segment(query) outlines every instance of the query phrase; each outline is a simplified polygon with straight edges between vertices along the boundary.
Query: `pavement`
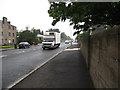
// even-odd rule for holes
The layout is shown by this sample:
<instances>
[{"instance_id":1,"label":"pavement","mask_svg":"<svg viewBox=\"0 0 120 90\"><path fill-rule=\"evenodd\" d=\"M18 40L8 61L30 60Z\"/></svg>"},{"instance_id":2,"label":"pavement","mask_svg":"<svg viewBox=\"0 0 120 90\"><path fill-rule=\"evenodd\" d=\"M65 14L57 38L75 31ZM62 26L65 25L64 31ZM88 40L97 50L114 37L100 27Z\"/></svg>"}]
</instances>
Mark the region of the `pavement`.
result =
<instances>
[{"instance_id":1,"label":"pavement","mask_svg":"<svg viewBox=\"0 0 120 90\"><path fill-rule=\"evenodd\" d=\"M86 66L85 61L81 53L80 49L77 44L75 44L66 49L62 52L53 58L48 62L38 69L28 76L11 88L9 89L15 90L13 89L20 88L94 88L93 83L90 76L89 71L88 71Z\"/></svg>"}]
</instances>

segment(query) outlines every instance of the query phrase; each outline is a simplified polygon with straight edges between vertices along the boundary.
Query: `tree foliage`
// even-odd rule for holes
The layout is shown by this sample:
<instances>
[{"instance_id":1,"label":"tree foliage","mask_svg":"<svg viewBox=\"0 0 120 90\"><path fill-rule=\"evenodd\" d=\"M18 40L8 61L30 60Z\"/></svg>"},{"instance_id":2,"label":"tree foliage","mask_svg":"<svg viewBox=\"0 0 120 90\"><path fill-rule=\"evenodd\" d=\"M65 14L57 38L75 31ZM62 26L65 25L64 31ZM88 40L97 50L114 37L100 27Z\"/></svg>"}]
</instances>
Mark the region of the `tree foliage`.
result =
<instances>
[{"instance_id":1,"label":"tree foliage","mask_svg":"<svg viewBox=\"0 0 120 90\"><path fill-rule=\"evenodd\" d=\"M29 42L30 44L34 44L32 43L37 44L39 42L37 36L39 34L41 34L42 36L43 32L44 31L40 31L40 29L36 29L32 28L31 30L26 30L19 32L17 32L17 40L18 44L20 42L26 41L24 42Z\"/></svg>"},{"instance_id":2,"label":"tree foliage","mask_svg":"<svg viewBox=\"0 0 120 90\"><path fill-rule=\"evenodd\" d=\"M20 32L18 40L18 42L28 41L26 42L32 43L34 38L35 38L33 33L28 30L24 30L26 31Z\"/></svg>"},{"instance_id":3,"label":"tree foliage","mask_svg":"<svg viewBox=\"0 0 120 90\"><path fill-rule=\"evenodd\" d=\"M55 25L57 22L62 21L66 21L64 20L69 19L70 23L70 25L73 25L73 28L77 30L74 34L80 33L82 31L87 31L91 26L98 25L108 25L112 26L116 25L120 25L120 2L72 2L68 4L69 3L63 2L51 2L50 5L51 5L48 11L50 17L53 17L53 20L52 25ZM84 25L79 24L81 23L84 22Z\"/></svg>"},{"instance_id":4,"label":"tree foliage","mask_svg":"<svg viewBox=\"0 0 120 90\"><path fill-rule=\"evenodd\" d=\"M61 40L70 40L72 39L63 32L61 34Z\"/></svg>"},{"instance_id":5,"label":"tree foliage","mask_svg":"<svg viewBox=\"0 0 120 90\"><path fill-rule=\"evenodd\" d=\"M77 34L76 40L79 40L81 38L85 38L89 36L89 32L84 32Z\"/></svg>"}]
</instances>

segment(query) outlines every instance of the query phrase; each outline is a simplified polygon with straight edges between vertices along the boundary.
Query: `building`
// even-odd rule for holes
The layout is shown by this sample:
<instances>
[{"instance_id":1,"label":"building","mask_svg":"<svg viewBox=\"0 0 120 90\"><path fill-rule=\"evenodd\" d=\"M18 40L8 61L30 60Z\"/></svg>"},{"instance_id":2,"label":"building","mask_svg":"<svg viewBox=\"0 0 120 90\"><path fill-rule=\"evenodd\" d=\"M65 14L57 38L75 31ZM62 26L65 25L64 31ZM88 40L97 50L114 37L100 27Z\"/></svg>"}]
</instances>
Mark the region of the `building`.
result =
<instances>
[{"instance_id":1,"label":"building","mask_svg":"<svg viewBox=\"0 0 120 90\"><path fill-rule=\"evenodd\" d=\"M1 44L0 42L0 45L11 45L16 43L16 26L11 25L10 21L7 21L7 18L5 17L4 16L2 22L0 19L0 33L1 35L0 36L3 36L1 37L0 38L2 42Z\"/></svg>"},{"instance_id":2,"label":"building","mask_svg":"<svg viewBox=\"0 0 120 90\"><path fill-rule=\"evenodd\" d=\"M2 45L2 21L0 19L0 45Z\"/></svg>"}]
</instances>

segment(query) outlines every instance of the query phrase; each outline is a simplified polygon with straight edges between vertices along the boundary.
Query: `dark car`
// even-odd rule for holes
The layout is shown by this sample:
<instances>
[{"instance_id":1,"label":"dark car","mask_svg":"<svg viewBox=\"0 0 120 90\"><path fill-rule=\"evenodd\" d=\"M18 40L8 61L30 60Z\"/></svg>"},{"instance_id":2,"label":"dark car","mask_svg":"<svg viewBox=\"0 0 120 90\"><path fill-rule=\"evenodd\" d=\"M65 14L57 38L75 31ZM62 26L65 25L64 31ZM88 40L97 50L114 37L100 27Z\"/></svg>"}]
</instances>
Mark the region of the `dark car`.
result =
<instances>
[{"instance_id":1,"label":"dark car","mask_svg":"<svg viewBox=\"0 0 120 90\"><path fill-rule=\"evenodd\" d=\"M20 42L19 45L19 49L22 48L30 48L30 44L27 42Z\"/></svg>"}]
</instances>

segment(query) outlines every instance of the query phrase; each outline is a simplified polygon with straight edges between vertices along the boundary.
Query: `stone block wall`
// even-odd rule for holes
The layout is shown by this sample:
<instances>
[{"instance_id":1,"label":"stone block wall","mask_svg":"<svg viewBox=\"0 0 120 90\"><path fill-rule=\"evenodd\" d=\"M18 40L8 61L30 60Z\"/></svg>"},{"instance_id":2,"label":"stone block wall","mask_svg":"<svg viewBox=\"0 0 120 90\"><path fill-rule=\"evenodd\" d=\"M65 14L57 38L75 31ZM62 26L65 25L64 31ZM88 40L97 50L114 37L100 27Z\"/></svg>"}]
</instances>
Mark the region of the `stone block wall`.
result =
<instances>
[{"instance_id":1,"label":"stone block wall","mask_svg":"<svg viewBox=\"0 0 120 90\"><path fill-rule=\"evenodd\" d=\"M86 65L88 66L88 38L83 38L85 39L81 39L79 42L80 48L82 52L83 56L86 61Z\"/></svg>"},{"instance_id":2,"label":"stone block wall","mask_svg":"<svg viewBox=\"0 0 120 90\"><path fill-rule=\"evenodd\" d=\"M90 42L88 45L88 38L84 39L85 38L81 39L80 44L81 50L88 66L89 68L90 74L93 81L95 87L98 88L118 88L120 73L118 70L119 70L119 65L120 53L119 55L120 47L120 27L117 27L112 29L103 31L93 35L90 38ZM89 62L89 66L88 64Z\"/></svg>"}]
</instances>

